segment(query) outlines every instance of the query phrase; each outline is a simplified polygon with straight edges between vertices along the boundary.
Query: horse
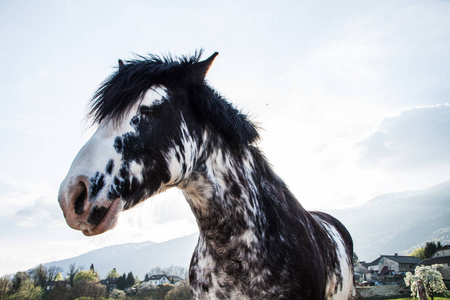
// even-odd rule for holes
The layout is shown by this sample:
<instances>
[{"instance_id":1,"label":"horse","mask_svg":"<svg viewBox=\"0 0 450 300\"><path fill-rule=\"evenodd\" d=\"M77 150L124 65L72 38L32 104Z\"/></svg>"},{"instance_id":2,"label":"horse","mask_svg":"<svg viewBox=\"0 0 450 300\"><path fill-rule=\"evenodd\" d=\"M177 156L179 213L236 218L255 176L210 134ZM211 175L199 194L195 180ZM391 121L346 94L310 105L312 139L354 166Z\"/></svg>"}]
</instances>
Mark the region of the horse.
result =
<instances>
[{"instance_id":1,"label":"horse","mask_svg":"<svg viewBox=\"0 0 450 300\"><path fill-rule=\"evenodd\" d=\"M258 127L242 112L229 102L207 83L205 78L218 52L201 61L202 50L192 55L179 57L151 55L135 57L125 61L120 60L117 68L100 86L91 99L88 116L98 128L76 156L65 179L61 183L58 200L68 225L88 236L100 234L113 228L117 223L120 212L131 208L152 196L174 187L181 190L195 217L199 228L199 238L190 263L189 280L192 297L198 299L354 299L355 293L353 282L353 245L351 235L338 220L325 213L306 211L275 172L257 145L259 138Z\"/></svg>"}]
</instances>

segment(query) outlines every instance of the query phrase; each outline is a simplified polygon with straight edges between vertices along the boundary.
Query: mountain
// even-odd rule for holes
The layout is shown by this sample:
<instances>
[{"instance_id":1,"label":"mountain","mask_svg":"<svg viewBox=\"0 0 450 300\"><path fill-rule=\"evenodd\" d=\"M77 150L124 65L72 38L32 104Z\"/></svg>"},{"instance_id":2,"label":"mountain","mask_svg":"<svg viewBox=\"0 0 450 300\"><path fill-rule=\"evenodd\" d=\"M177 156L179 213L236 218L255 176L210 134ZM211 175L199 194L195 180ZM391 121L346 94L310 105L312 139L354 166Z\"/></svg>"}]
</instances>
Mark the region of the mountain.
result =
<instances>
[{"instance_id":1,"label":"mountain","mask_svg":"<svg viewBox=\"0 0 450 300\"><path fill-rule=\"evenodd\" d=\"M428 241L439 241L443 244L450 244L450 181L423 190L411 191L381 195L374 198L362 206L351 208L335 210L328 210L327 212L339 219L347 228L353 237L355 251L360 260L371 261L378 258L380 254L392 254L397 253L406 255L416 248L421 247Z\"/></svg>"},{"instance_id":2,"label":"mountain","mask_svg":"<svg viewBox=\"0 0 450 300\"><path fill-rule=\"evenodd\" d=\"M116 268L119 274L127 273L131 271L141 279L145 278L145 274L155 267L166 268L172 266L179 266L188 269L191 257L198 240L198 233L161 243L146 242L125 244L110 246L88 252L79 256L63 260L46 263L45 267L58 266L63 269L63 274L67 274L70 264L76 263L76 266L82 266L87 270L93 262L95 269L103 279L112 268Z\"/></svg>"}]
</instances>

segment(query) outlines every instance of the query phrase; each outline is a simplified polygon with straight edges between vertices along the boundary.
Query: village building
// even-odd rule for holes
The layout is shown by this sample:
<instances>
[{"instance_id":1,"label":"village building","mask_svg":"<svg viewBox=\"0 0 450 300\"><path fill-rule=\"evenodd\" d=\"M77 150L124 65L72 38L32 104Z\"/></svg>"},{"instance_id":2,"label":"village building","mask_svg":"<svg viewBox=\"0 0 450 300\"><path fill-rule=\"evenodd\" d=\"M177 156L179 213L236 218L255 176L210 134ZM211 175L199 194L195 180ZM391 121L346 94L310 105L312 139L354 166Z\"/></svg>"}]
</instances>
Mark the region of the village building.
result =
<instances>
[{"instance_id":1,"label":"village building","mask_svg":"<svg viewBox=\"0 0 450 300\"><path fill-rule=\"evenodd\" d=\"M441 273L443 277L444 280L450 280L450 245L445 245L434 253L431 258L424 260L419 263L419 265L430 266L438 264L443 266L442 267L438 269Z\"/></svg>"},{"instance_id":2,"label":"village building","mask_svg":"<svg viewBox=\"0 0 450 300\"><path fill-rule=\"evenodd\" d=\"M167 276L163 274L158 274L160 275L153 275L151 276L141 284L144 286L157 286L167 284L171 284L171 281L168 276Z\"/></svg>"},{"instance_id":3,"label":"village building","mask_svg":"<svg viewBox=\"0 0 450 300\"><path fill-rule=\"evenodd\" d=\"M403 274L407 272L414 272L416 265L422 261L418 258L410 256L401 256L396 253L395 255L382 255L378 258L372 262L367 265L368 270L377 272L381 276L386 275L390 275Z\"/></svg>"}]
</instances>

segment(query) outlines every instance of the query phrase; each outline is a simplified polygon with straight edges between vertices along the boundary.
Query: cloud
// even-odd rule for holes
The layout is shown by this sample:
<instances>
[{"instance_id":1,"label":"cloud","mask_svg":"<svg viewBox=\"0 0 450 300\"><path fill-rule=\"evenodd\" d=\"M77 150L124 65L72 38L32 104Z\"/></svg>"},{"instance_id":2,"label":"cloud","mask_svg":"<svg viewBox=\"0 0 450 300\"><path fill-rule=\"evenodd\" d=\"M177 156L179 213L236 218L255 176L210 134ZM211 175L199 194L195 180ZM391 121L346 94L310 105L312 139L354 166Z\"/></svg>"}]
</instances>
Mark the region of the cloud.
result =
<instances>
[{"instance_id":1,"label":"cloud","mask_svg":"<svg viewBox=\"0 0 450 300\"><path fill-rule=\"evenodd\" d=\"M0 197L0 218L6 218L12 220L18 227L36 227L45 226L50 227L62 224L62 215L57 202L56 189L46 180L37 180L33 184L25 180L18 180L12 177L0 176L0 189L4 192Z\"/></svg>"},{"instance_id":2,"label":"cloud","mask_svg":"<svg viewBox=\"0 0 450 300\"><path fill-rule=\"evenodd\" d=\"M413 169L417 169L426 166L441 166L450 164L450 104L443 104L434 106L420 107L407 110L395 117L389 118L385 118L370 135L356 144L356 149L359 154L359 163L363 166L370 166L377 165L391 169L400 169L404 170Z\"/></svg>"}]
</instances>

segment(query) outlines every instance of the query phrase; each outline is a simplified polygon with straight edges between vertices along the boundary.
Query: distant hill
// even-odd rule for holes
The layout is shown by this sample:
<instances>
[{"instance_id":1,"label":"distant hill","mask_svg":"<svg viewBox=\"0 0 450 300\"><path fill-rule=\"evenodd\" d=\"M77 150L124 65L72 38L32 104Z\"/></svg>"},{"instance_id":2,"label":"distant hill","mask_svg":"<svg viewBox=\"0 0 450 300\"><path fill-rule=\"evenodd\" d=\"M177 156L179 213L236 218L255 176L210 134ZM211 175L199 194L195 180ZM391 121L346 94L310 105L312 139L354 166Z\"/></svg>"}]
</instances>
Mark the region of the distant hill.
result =
<instances>
[{"instance_id":1,"label":"distant hill","mask_svg":"<svg viewBox=\"0 0 450 300\"><path fill-rule=\"evenodd\" d=\"M355 247L355 251L361 260L372 261L382 254L408 254L414 249L421 246L428 241L440 241L444 244L450 244L450 181L424 190L412 191L382 195L376 197L362 206L337 210L326 211L341 220L353 236ZM45 266L57 265L63 268L64 275L68 270L68 266L75 262L77 266L83 266L87 269L93 263L101 277L105 277L110 270L115 267L120 274L127 273L131 271L142 279L150 269L158 266L162 268L170 267L172 265L188 268L192 254L198 239L198 234L195 234L161 243L148 242L110 246L89 252L77 257L45 264Z\"/></svg>"},{"instance_id":2,"label":"distant hill","mask_svg":"<svg viewBox=\"0 0 450 300\"><path fill-rule=\"evenodd\" d=\"M191 257L198 240L198 233L161 243L146 242L125 244L110 246L88 252L79 256L63 260L47 263L44 265L47 267L55 265L61 267L64 275L68 272L68 268L70 264L76 263L76 266L82 266L87 270L93 262L96 271L103 279L112 268L116 268L119 274L127 273L131 271L141 279L144 279L146 273L154 267L166 268L172 266L180 266L188 269Z\"/></svg>"},{"instance_id":3,"label":"distant hill","mask_svg":"<svg viewBox=\"0 0 450 300\"><path fill-rule=\"evenodd\" d=\"M423 190L411 191L381 195L376 197L362 206L351 208L326 211L338 218L348 228L354 240L355 251L360 260L372 261L382 254L409 254L414 249L422 246L428 241L439 241L443 244L450 244L450 181Z\"/></svg>"}]
</instances>

